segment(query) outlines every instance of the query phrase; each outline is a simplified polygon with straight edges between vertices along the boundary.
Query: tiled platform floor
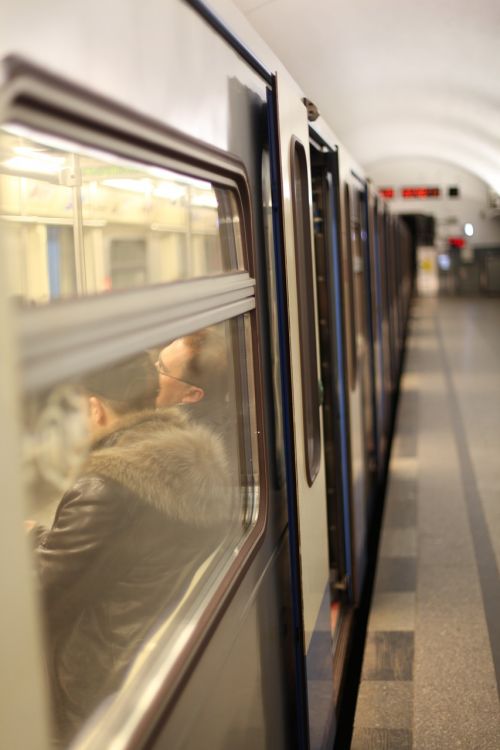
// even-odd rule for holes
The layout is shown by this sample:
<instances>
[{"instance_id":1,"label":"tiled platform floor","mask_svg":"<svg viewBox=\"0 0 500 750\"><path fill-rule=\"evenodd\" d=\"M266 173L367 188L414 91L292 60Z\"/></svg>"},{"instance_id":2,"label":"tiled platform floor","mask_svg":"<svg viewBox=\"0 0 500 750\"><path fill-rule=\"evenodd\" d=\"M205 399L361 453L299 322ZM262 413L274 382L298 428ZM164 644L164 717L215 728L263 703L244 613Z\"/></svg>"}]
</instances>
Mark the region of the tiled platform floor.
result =
<instances>
[{"instance_id":1,"label":"tiled platform floor","mask_svg":"<svg viewBox=\"0 0 500 750\"><path fill-rule=\"evenodd\" d=\"M500 299L420 299L413 305L389 477L385 511L351 750L500 750L500 578Z\"/></svg>"}]
</instances>

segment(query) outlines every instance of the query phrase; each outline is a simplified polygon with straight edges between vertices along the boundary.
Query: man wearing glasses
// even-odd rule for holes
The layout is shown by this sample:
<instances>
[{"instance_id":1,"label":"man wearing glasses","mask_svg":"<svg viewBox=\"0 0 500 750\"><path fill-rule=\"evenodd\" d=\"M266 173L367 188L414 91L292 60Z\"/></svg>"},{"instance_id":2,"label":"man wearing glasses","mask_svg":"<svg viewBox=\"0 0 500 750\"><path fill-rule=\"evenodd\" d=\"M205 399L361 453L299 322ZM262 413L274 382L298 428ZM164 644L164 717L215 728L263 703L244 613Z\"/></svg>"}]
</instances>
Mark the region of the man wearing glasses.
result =
<instances>
[{"instance_id":1,"label":"man wearing glasses","mask_svg":"<svg viewBox=\"0 0 500 750\"><path fill-rule=\"evenodd\" d=\"M205 396L205 388L190 382L190 378L194 379L199 376L202 383L200 368L196 366L198 362L198 349L194 352L191 339L198 343L199 339L191 336L177 339L162 349L155 364L159 377L159 391L156 404L160 407L166 407L181 404L196 404Z\"/></svg>"},{"instance_id":2,"label":"man wearing glasses","mask_svg":"<svg viewBox=\"0 0 500 750\"><path fill-rule=\"evenodd\" d=\"M228 367L225 337L216 327L208 327L192 334L177 339L162 349L155 364L159 377L159 391L156 403L157 407L163 407L183 404L192 407L197 404L195 409L190 410L194 418L199 419L204 414L224 408L228 395Z\"/></svg>"}]
</instances>

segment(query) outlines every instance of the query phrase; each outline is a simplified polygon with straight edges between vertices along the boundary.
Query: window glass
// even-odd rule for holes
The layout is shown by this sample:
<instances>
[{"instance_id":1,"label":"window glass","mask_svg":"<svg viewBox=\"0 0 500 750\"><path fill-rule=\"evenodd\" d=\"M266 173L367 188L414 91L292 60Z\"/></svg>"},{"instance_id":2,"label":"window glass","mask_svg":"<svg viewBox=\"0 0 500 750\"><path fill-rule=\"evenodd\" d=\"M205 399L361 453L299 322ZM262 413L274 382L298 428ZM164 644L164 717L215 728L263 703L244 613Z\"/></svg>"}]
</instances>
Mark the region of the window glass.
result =
<instances>
[{"instance_id":1,"label":"window glass","mask_svg":"<svg viewBox=\"0 0 500 750\"><path fill-rule=\"evenodd\" d=\"M110 286L112 289L129 288L135 286L144 286L147 282L147 249L146 242L142 239L131 239L112 239L110 245Z\"/></svg>"},{"instance_id":2,"label":"window glass","mask_svg":"<svg viewBox=\"0 0 500 750\"><path fill-rule=\"evenodd\" d=\"M353 256L354 252L352 243L353 239L352 228L351 224L352 220L349 185L345 184L344 189L345 236L344 253L346 263L344 264L346 281L345 286L347 304L348 308L346 317L349 334L348 336L349 344L349 363L350 385L352 391L356 387L357 371L357 338L358 334L355 307L355 276Z\"/></svg>"},{"instance_id":3,"label":"window glass","mask_svg":"<svg viewBox=\"0 0 500 750\"><path fill-rule=\"evenodd\" d=\"M55 385L46 391L26 394L24 401L24 461L28 503L26 528L32 544L44 623L46 665L53 711L54 747L65 747L93 714L95 722L120 701L138 702L151 663L169 665L178 655L202 610L257 520L259 500L259 482L249 317L245 315L170 341L160 341L155 348ZM135 267L139 245L132 243L123 255Z\"/></svg>"},{"instance_id":4,"label":"window glass","mask_svg":"<svg viewBox=\"0 0 500 750\"><path fill-rule=\"evenodd\" d=\"M103 292L222 273L244 267L238 205L235 190L179 172L132 162L104 152L86 151L40 135L0 130L0 217L4 222L14 294L27 303L43 303L53 299Z\"/></svg>"},{"instance_id":5,"label":"window glass","mask_svg":"<svg viewBox=\"0 0 500 750\"><path fill-rule=\"evenodd\" d=\"M317 351L314 306L314 283L309 205L307 164L305 150L301 143L295 140L292 143L292 202L294 225L295 253L298 301L300 338L304 436L305 440L306 472L309 487L313 484L319 470L321 458L321 442L319 408L319 391L317 367Z\"/></svg>"}]
</instances>

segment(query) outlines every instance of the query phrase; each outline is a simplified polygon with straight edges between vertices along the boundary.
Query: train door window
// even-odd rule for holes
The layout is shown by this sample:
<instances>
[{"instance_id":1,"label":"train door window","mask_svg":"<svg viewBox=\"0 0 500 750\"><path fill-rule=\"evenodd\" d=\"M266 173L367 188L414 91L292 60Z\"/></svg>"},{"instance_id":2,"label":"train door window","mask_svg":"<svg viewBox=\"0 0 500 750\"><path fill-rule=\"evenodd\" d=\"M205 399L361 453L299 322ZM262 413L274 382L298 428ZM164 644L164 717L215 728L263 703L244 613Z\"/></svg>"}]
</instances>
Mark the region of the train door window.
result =
<instances>
[{"instance_id":1,"label":"train door window","mask_svg":"<svg viewBox=\"0 0 500 750\"><path fill-rule=\"evenodd\" d=\"M391 354L390 331L390 314L388 288L388 277L387 254L386 248L387 244L387 232L385 218L385 214L382 208L378 213L379 236L380 287L381 291L382 324L383 346L383 366L384 380L385 410L384 417L386 426L389 415L388 408L389 406L389 396L391 388Z\"/></svg>"},{"instance_id":2,"label":"train door window","mask_svg":"<svg viewBox=\"0 0 500 750\"><path fill-rule=\"evenodd\" d=\"M229 233L238 236L239 208L234 191L211 180L119 157L113 154L81 147L29 130L11 127L0 129L0 217L21 229L16 258L12 260L17 296L27 303L44 303L55 298L108 292L112 289L139 286L190 277L204 277L245 268L241 241L233 240L229 250L224 242ZM124 234L144 236L147 247L144 252L119 239ZM71 255L58 239L61 227L68 228L72 235ZM172 236L183 237L178 246L183 248L184 258L175 257L170 248ZM115 274L116 288L108 271L110 265L122 269ZM146 257L138 262L138 252ZM108 257L110 247L114 258Z\"/></svg>"},{"instance_id":3,"label":"train door window","mask_svg":"<svg viewBox=\"0 0 500 750\"><path fill-rule=\"evenodd\" d=\"M317 351L314 306L313 250L311 240L307 163L304 146L294 138L291 145L292 151L292 200L294 227L296 271L300 337L303 414L307 480L309 485L313 484L319 469L321 445L317 364Z\"/></svg>"},{"instance_id":4,"label":"train door window","mask_svg":"<svg viewBox=\"0 0 500 750\"><path fill-rule=\"evenodd\" d=\"M338 638L340 621L340 602L348 600L350 561L347 548L345 532L349 524L348 516L349 488L346 422L346 374L344 368L344 335L343 331L341 261L339 254L338 167L333 152L323 152L311 144L314 231L321 370L325 393L324 400L324 446L327 496L332 614L332 631Z\"/></svg>"},{"instance_id":5,"label":"train door window","mask_svg":"<svg viewBox=\"0 0 500 750\"><path fill-rule=\"evenodd\" d=\"M193 175L178 169L186 147L180 136L176 170L131 161L135 147L125 139L115 145L121 156L79 145L68 147L50 136L24 135L0 132L2 151L0 159L2 238L11 258L10 285L19 327L23 393L22 416L26 520L39 587L48 679L56 747L66 746L81 731L85 738L108 730L110 739L125 723L139 725L148 706L144 696L162 691L162 702L172 698L178 674L198 646L205 618L214 617L262 536L267 516L258 433L262 430L254 354L257 345L254 282L247 270L251 258L250 203L244 172L233 160L209 152ZM101 143L99 133L89 130L86 141Z\"/></svg>"},{"instance_id":6,"label":"train door window","mask_svg":"<svg viewBox=\"0 0 500 750\"><path fill-rule=\"evenodd\" d=\"M373 323L376 359L377 407L377 416L380 436L384 436L383 418L385 406L384 377L384 335L383 331L384 319L381 273L381 253L380 249L383 239L380 234L380 226L378 204L378 198L370 200L370 233L372 238L373 258L372 268L373 310ZM382 451L381 443L378 450Z\"/></svg>"},{"instance_id":7,"label":"train door window","mask_svg":"<svg viewBox=\"0 0 500 750\"><path fill-rule=\"evenodd\" d=\"M367 333L366 328L365 301L364 266L362 247L361 243L360 202L360 194L356 189L351 196L350 207L350 214L351 224L350 228L351 240L351 250L353 277L356 340L358 352L358 356L364 347Z\"/></svg>"},{"instance_id":8,"label":"train door window","mask_svg":"<svg viewBox=\"0 0 500 750\"><path fill-rule=\"evenodd\" d=\"M355 282L354 273L353 251L351 231L351 203L349 186L345 183L344 190L345 236L345 267L347 276L345 288L348 307L347 316L348 321L349 355L349 362L350 384L352 391L356 387L357 371L357 334L355 304L355 295L354 286Z\"/></svg>"}]
</instances>

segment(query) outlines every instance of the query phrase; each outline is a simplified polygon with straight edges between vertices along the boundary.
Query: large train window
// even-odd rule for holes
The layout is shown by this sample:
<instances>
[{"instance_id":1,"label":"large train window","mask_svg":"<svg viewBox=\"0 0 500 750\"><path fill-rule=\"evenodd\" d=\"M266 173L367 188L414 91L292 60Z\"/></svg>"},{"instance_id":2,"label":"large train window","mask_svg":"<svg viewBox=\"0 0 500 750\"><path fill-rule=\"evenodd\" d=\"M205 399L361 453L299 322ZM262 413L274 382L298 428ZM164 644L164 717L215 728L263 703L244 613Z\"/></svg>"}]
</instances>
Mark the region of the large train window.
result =
<instances>
[{"instance_id":1,"label":"large train window","mask_svg":"<svg viewBox=\"0 0 500 750\"><path fill-rule=\"evenodd\" d=\"M317 367L317 351L314 309L314 283L308 188L307 160L304 147L295 137L291 143L292 187L292 201L294 225L296 270L300 339L303 414L306 466L306 474L309 486L313 484L319 470L321 445L319 406L319 389Z\"/></svg>"},{"instance_id":2,"label":"large train window","mask_svg":"<svg viewBox=\"0 0 500 750\"><path fill-rule=\"evenodd\" d=\"M112 701L143 664L170 641L170 659L182 637L187 613L206 604L207 586L233 557L254 524L258 510L255 410L251 388L251 348L248 319L243 316L143 350L102 367L94 368L26 395L24 412L26 474L29 499L28 521L39 579L55 731L58 741L68 742L95 711Z\"/></svg>"},{"instance_id":3,"label":"large train window","mask_svg":"<svg viewBox=\"0 0 500 750\"><path fill-rule=\"evenodd\" d=\"M82 140L70 136L73 125L54 115L42 136L22 126L0 132L1 239L11 263L10 279L19 344L27 531L33 548L34 577L38 584L55 742L61 748L77 736L85 741L98 731L100 747L121 732L135 739L145 716L174 700L179 677L201 650L208 621L216 622L262 537L266 521L266 486L262 476L262 419L256 361L255 281L251 276L252 248L249 193L243 167L236 160L198 144L193 158L193 143L168 130L169 157L152 143L137 150L135 138L115 138L111 150L97 127L86 126Z\"/></svg>"},{"instance_id":4,"label":"large train window","mask_svg":"<svg viewBox=\"0 0 500 750\"><path fill-rule=\"evenodd\" d=\"M105 152L83 148L33 132L12 128L0 130L0 214L6 225L5 235L11 255L12 287L19 299L29 304L46 302L53 299L92 294L196 277L203 277L243 268L244 261L236 193L230 189L179 171L127 160Z\"/></svg>"}]
</instances>

